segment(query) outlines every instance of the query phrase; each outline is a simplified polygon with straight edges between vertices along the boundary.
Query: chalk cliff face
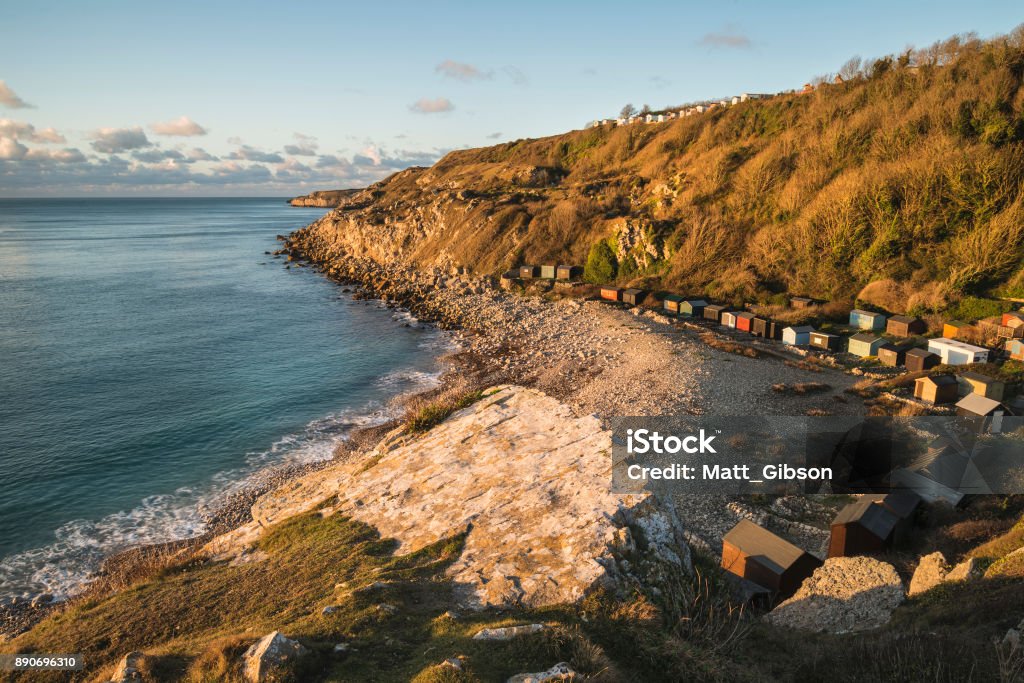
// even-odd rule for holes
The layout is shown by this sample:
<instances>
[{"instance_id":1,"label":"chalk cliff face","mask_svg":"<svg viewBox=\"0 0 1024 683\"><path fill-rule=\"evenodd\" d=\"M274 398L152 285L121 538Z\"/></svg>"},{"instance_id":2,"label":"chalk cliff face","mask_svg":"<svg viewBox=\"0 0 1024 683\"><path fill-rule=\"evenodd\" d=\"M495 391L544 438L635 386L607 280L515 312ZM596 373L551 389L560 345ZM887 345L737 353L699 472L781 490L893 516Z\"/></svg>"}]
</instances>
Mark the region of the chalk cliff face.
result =
<instances>
[{"instance_id":1,"label":"chalk cliff face","mask_svg":"<svg viewBox=\"0 0 1024 683\"><path fill-rule=\"evenodd\" d=\"M309 475L258 500L252 510L255 522L214 540L207 549L221 558L240 557L262 529L329 500L324 513L345 515L375 526L383 536L398 539L400 555L469 530L461 557L448 568L465 608L522 604L534 606L573 602L598 583L609 587L638 578L636 574L666 563L687 571L691 568L689 552L673 509L648 497L610 494L610 436L593 416L575 417L567 406L534 390L504 385L484 393L486 397L421 436L394 434L373 451L355 459Z\"/></svg>"}]
</instances>

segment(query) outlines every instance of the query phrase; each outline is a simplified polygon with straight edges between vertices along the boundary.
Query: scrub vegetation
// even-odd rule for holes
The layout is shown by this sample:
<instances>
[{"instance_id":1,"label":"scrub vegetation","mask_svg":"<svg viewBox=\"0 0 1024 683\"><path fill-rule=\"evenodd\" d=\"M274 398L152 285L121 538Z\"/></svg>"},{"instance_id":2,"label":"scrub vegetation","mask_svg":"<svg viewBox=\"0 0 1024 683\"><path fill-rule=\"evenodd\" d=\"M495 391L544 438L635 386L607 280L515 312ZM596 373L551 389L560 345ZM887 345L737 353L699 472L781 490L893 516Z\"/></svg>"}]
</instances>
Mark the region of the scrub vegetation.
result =
<instances>
[{"instance_id":1,"label":"scrub vegetation","mask_svg":"<svg viewBox=\"0 0 1024 683\"><path fill-rule=\"evenodd\" d=\"M999 297L1024 297L1024 115L1024 27L985 42L970 35L843 68L844 82L827 79L808 94L793 93L745 102L657 124L608 125L540 139L520 140L486 148L452 152L431 168L402 172L342 204L338 216L369 228L382 226L385 207L393 226L408 223L408 232L394 235L410 246L402 254L421 264L449 258L478 272L495 273L526 263L584 263L586 280L712 296L724 302L778 303L785 292L918 314L951 312L973 320L1005 309ZM425 213L443 222L443 229L419 229Z\"/></svg>"}]
</instances>

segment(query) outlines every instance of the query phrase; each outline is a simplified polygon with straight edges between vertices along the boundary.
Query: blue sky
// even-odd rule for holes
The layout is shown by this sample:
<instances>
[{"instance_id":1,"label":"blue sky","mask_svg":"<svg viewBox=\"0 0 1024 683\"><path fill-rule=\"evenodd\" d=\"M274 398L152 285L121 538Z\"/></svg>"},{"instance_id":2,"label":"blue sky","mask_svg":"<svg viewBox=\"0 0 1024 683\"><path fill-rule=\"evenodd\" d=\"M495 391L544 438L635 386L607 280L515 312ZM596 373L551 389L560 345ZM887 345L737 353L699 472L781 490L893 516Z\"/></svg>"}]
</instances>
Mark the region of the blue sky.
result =
<instances>
[{"instance_id":1,"label":"blue sky","mask_svg":"<svg viewBox=\"0 0 1024 683\"><path fill-rule=\"evenodd\" d=\"M314 189L365 185L407 165L427 165L449 150L562 132L615 113L626 103L659 107L747 92L771 92L796 88L814 76L835 71L851 56L875 57L974 30L982 37L1008 32L1024 19L1019 2L723 2L521 2L408 3L54 2L5 2L0 20L0 196L105 195L290 195Z\"/></svg>"}]
</instances>

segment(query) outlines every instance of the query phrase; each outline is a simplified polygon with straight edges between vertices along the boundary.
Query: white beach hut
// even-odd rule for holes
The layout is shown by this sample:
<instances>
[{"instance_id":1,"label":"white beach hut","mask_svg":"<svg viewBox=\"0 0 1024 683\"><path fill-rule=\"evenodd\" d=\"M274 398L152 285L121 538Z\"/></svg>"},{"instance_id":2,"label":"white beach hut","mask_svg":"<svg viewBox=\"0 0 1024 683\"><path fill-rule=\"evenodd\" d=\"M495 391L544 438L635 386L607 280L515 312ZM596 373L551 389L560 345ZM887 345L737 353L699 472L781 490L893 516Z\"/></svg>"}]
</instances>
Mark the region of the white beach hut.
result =
<instances>
[{"instance_id":1,"label":"white beach hut","mask_svg":"<svg viewBox=\"0 0 1024 683\"><path fill-rule=\"evenodd\" d=\"M928 350L940 357L943 364L954 365L961 365L987 362L989 358L989 349L973 345L957 340L945 338L929 339Z\"/></svg>"},{"instance_id":2,"label":"white beach hut","mask_svg":"<svg viewBox=\"0 0 1024 683\"><path fill-rule=\"evenodd\" d=\"M816 330L811 326L791 326L784 329L782 335L783 344L796 346L809 345L810 341L810 334Z\"/></svg>"}]
</instances>

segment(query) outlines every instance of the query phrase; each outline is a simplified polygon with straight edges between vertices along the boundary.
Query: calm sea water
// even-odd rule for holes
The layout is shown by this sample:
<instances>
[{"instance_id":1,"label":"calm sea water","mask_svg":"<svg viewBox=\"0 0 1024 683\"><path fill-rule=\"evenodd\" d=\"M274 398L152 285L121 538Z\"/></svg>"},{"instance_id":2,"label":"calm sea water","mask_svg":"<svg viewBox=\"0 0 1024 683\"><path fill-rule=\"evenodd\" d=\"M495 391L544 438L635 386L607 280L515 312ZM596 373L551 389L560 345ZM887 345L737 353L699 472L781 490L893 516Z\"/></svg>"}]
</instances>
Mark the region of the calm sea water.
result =
<instances>
[{"instance_id":1,"label":"calm sea water","mask_svg":"<svg viewBox=\"0 0 1024 683\"><path fill-rule=\"evenodd\" d=\"M106 554L134 543L186 537L203 529L198 507L263 466L325 458L350 427L383 417L388 398L435 380L442 336L374 303L352 301L322 277L304 268L289 269L263 252L277 248L276 236L310 223L324 211L294 208L277 199L0 200L0 594L63 593L75 587Z\"/></svg>"}]
</instances>

